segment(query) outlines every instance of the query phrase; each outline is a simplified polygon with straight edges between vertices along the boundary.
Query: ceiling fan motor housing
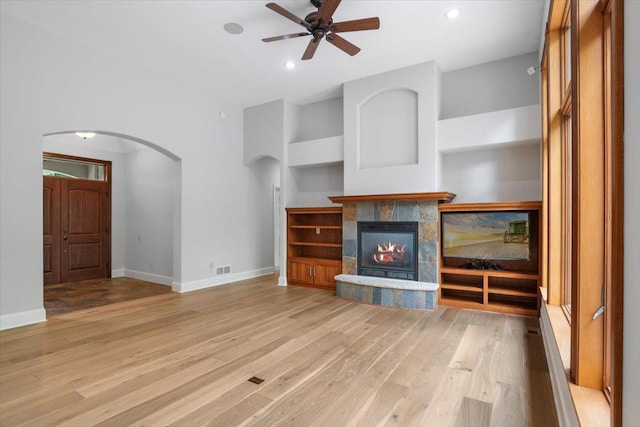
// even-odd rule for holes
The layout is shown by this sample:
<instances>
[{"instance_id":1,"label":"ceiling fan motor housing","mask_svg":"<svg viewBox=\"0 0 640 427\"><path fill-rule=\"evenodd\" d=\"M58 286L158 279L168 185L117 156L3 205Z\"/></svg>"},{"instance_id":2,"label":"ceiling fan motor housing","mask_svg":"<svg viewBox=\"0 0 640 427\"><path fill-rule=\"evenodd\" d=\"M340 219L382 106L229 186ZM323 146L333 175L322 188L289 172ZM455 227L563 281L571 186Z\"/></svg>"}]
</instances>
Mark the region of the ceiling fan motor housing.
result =
<instances>
[{"instance_id":1,"label":"ceiling fan motor housing","mask_svg":"<svg viewBox=\"0 0 640 427\"><path fill-rule=\"evenodd\" d=\"M305 21L315 28L316 27L320 27L320 23L317 20L317 18L318 12L311 12L305 17ZM326 25L321 25L322 29L327 27L333 23L333 19L331 18L330 18Z\"/></svg>"}]
</instances>

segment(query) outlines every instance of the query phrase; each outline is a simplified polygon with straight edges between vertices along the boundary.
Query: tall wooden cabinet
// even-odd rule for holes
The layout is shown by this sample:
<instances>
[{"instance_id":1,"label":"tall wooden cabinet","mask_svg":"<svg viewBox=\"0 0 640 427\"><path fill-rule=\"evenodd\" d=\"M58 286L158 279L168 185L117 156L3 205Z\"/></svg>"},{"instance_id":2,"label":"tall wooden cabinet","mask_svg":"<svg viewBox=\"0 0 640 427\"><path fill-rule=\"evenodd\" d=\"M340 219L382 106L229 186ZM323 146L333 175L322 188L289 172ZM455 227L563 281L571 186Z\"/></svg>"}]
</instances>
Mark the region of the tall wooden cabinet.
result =
<instances>
[{"instance_id":1,"label":"tall wooden cabinet","mask_svg":"<svg viewBox=\"0 0 640 427\"><path fill-rule=\"evenodd\" d=\"M289 284L294 285L332 290L336 288L334 276L341 273L342 269L342 207L305 207L303 208L287 208L287 279Z\"/></svg>"}]
</instances>

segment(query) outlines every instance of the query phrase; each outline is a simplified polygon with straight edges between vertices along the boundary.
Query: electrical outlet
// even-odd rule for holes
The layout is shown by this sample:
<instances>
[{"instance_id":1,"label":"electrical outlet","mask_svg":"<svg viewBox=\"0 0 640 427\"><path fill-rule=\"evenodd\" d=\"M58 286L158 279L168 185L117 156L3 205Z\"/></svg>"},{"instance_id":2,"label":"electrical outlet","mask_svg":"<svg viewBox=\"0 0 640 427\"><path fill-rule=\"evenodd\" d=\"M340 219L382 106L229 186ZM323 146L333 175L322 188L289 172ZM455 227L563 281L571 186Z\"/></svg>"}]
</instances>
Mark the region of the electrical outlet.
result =
<instances>
[{"instance_id":1,"label":"electrical outlet","mask_svg":"<svg viewBox=\"0 0 640 427\"><path fill-rule=\"evenodd\" d=\"M231 269L231 266L224 266L224 274L226 274L230 273Z\"/></svg>"},{"instance_id":2,"label":"electrical outlet","mask_svg":"<svg viewBox=\"0 0 640 427\"><path fill-rule=\"evenodd\" d=\"M316 227L316 234L319 235L320 233L320 228L318 227Z\"/></svg>"},{"instance_id":3,"label":"electrical outlet","mask_svg":"<svg viewBox=\"0 0 640 427\"><path fill-rule=\"evenodd\" d=\"M216 275L220 275L224 273L224 268L222 267L217 267L216 271Z\"/></svg>"}]
</instances>

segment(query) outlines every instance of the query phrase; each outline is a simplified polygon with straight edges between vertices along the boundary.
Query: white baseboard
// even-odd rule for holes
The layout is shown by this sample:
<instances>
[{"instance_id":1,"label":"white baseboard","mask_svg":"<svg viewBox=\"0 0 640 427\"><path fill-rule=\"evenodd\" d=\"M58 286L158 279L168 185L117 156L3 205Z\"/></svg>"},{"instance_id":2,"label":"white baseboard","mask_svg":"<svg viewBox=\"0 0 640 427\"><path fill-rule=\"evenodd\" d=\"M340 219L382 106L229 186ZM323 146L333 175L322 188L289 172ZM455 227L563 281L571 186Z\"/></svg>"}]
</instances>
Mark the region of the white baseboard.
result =
<instances>
[{"instance_id":1,"label":"white baseboard","mask_svg":"<svg viewBox=\"0 0 640 427\"><path fill-rule=\"evenodd\" d=\"M127 269L123 269L123 276L132 278L140 280L148 281L154 283L165 285L172 285L173 281L172 277L139 271Z\"/></svg>"},{"instance_id":2,"label":"white baseboard","mask_svg":"<svg viewBox=\"0 0 640 427\"><path fill-rule=\"evenodd\" d=\"M278 279L278 286L282 286L284 287L288 286L287 278L282 276L281 275Z\"/></svg>"},{"instance_id":3,"label":"white baseboard","mask_svg":"<svg viewBox=\"0 0 640 427\"><path fill-rule=\"evenodd\" d=\"M44 308L31 310L3 315L0 315L0 330L4 330L46 321L46 312Z\"/></svg>"},{"instance_id":4,"label":"white baseboard","mask_svg":"<svg viewBox=\"0 0 640 427\"><path fill-rule=\"evenodd\" d=\"M116 269L112 270L111 277L114 278L124 277L125 275L125 269L123 268L119 269Z\"/></svg>"},{"instance_id":5,"label":"white baseboard","mask_svg":"<svg viewBox=\"0 0 640 427\"><path fill-rule=\"evenodd\" d=\"M275 271L273 267L268 267L259 269L238 273L220 275L199 280L187 282L172 282L172 289L173 291L182 293L201 289L213 287L230 283L259 277L271 274Z\"/></svg>"},{"instance_id":6,"label":"white baseboard","mask_svg":"<svg viewBox=\"0 0 640 427\"><path fill-rule=\"evenodd\" d=\"M557 413L558 421L561 426L580 426L576 410L570 390L569 385L560 353L556 341L547 309L546 304L542 302L540 310L540 325L553 393Z\"/></svg>"}]
</instances>

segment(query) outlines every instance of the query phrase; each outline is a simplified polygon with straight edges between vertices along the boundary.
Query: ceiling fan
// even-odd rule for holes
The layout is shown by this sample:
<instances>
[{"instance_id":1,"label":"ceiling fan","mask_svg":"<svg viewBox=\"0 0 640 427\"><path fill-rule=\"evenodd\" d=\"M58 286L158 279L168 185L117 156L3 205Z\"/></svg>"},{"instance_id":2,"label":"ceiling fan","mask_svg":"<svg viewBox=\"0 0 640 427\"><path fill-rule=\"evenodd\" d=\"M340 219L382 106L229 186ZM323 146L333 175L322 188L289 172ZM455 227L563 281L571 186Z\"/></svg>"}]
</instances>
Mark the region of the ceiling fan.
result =
<instances>
[{"instance_id":1,"label":"ceiling fan","mask_svg":"<svg viewBox=\"0 0 640 427\"><path fill-rule=\"evenodd\" d=\"M261 41L269 42L311 35L312 39L309 43L302 57L302 60L307 60L312 58L321 40L324 38L330 43L352 56L357 54L361 49L354 45L336 33L378 29L380 25L379 18L374 17L334 23L331 17L342 0L309 0L319 10L316 12L311 12L303 20L275 3L267 3L266 7L306 28L306 32L301 32L280 36L265 38Z\"/></svg>"}]
</instances>

